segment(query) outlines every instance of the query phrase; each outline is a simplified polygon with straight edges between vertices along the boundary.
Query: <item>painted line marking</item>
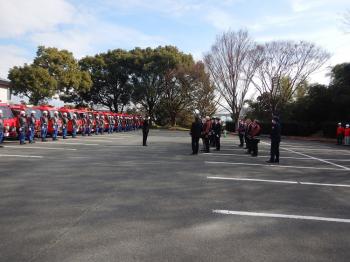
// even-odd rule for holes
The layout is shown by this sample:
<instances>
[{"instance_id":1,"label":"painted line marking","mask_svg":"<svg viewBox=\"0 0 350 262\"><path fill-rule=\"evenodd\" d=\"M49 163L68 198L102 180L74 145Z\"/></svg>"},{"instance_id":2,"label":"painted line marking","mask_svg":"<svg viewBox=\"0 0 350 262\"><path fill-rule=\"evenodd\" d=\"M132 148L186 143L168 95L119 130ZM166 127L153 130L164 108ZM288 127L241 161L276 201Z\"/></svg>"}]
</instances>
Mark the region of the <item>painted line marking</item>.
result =
<instances>
[{"instance_id":1,"label":"painted line marking","mask_svg":"<svg viewBox=\"0 0 350 262\"><path fill-rule=\"evenodd\" d=\"M336 164L332 162L325 160L315 157L302 153L295 151L290 149L284 148L286 150L293 153L303 156L308 157L312 159L317 160L321 162L329 164L337 167L342 168L346 170L350 170L350 169L344 166Z\"/></svg>"},{"instance_id":2,"label":"painted line marking","mask_svg":"<svg viewBox=\"0 0 350 262\"><path fill-rule=\"evenodd\" d=\"M205 160L205 164L209 164L228 165L234 165L253 166L259 166L277 168L285 168L304 169L325 170L342 171L350 171L348 170L338 168L316 167L312 167L298 166L280 165L274 165L249 163L242 163L224 162L206 161Z\"/></svg>"},{"instance_id":3,"label":"painted line marking","mask_svg":"<svg viewBox=\"0 0 350 262\"><path fill-rule=\"evenodd\" d=\"M43 156L39 156L25 155L16 155L4 154L0 154L0 157L11 157L26 158L41 158L39 159L43 158Z\"/></svg>"},{"instance_id":4,"label":"painted line marking","mask_svg":"<svg viewBox=\"0 0 350 262\"><path fill-rule=\"evenodd\" d=\"M63 148L47 147L33 147L27 146L23 145L25 146L4 146L4 148L13 148L30 149L39 149L56 150L64 150L71 151L75 151L78 149L68 148Z\"/></svg>"},{"instance_id":5,"label":"painted line marking","mask_svg":"<svg viewBox=\"0 0 350 262\"><path fill-rule=\"evenodd\" d=\"M320 183L308 182L294 181L284 180L286 181L280 180L271 180L259 179L239 178L219 177L208 176L207 179L218 180L229 180L238 181L257 182L275 183L290 184L309 185L314 186L318 186L337 187L345 187L350 188L350 185L342 184L334 184Z\"/></svg>"},{"instance_id":6,"label":"painted line marking","mask_svg":"<svg viewBox=\"0 0 350 262\"><path fill-rule=\"evenodd\" d=\"M327 217L308 216L296 215L281 214L253 212L236 211L224 210L214 210L211 212L218 214L230 215L245 216L258 217L279 218L289 219L306 220L318 221L329 222L346 223L350 223L350 219L333 218Z\"/></svg>"},{"instance_id":7,"label":"painted line marking","mask_svg":"<svg viewBox=\"0 0 350 262\"><path fill-rule=\"evenodd\" d=\"M246 154L239 154L221 153L203 153L199 155L204 155L221 156L237 156L246 157L250 157L250 155ZM310 160L310 158L308 157L280 157L280 159L287 159L304 160ZM350 162L350 159L324 159L322 160L333 161L346 162ZM258 158L270 158L270 155L259 155Z\"/></svg>"},{"instance_id":8,"label":"painted line marking","mask_svg":"<svg viewBox=\"0 0 350 262\"><path fill-rule=\"evenodd\" d=\"M68 142L63 142L51 141L53 142L49 141L51 142L45 142L46 144L49 143L54 143L66 145L81 145L94 146L98 146L99 144L84 143L80 143L72 142L74 143Z\"/></svg>"}]
</instances>

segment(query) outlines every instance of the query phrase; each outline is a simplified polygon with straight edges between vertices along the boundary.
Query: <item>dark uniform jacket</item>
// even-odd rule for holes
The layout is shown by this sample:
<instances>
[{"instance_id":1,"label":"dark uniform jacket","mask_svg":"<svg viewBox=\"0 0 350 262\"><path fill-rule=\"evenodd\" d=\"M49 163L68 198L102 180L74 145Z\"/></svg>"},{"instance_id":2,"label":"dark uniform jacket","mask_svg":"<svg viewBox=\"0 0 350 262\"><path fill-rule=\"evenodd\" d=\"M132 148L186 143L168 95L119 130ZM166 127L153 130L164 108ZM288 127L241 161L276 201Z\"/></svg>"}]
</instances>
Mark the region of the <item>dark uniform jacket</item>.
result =
<instances>
[{"instance_id":1,"label":"dark uniform jacket","mask_svg":"<svg viewBox=\"0 0 350 262\"><path fill-rule=\"evenodd\" d=\"M222 128L220 123L216 123L213 127L213 129L215 136L221 137L221 130Z\"/></svg>"},{"instance_id":2,"label":"dark uniform jacket","mask_svg":"<svg viewBox=\"0 0 350 262\"><path fill-rule=\"evenodd\" d=\"M0 132L3 132L4 130L4 123L2 118L0 116Z\"/></svg>"},{"instance_id":3,"label":"dark uniform jacket","mask_svg":"<svg viewBox=\"0 0 350 262\"><path fill-rule=\"evenodd\" d=\"M21 130L24 131L26 130L27 125L27 121L26 117L21 116L19 119L19 125Z\"/></svg>"},{"instance_id":4,"label":"dark uniform jacket","mask_svg":"<svg viewBox=\"0 0 350 262\"><path fill-rule=\"evenodd\" d=\"M34 116L30 116L32 117L29 117L28 121L29 119L29 126L31 127L35 127L36 119Z\"/></svg>"},{"instance_id":5,"label":"dark uniform jacket","mask_svg":"<svg viewBox=\"0 0 350 262\"><path fill-rule=\"evenodd\" d=\"M144 133L145 131L145 133L149 132L149 121L148 120L144 120L143 122L143 126L142 129Z\"/></svg>"},{"instance_id":6,"label":"dark uniform jacket","mask_svg":"<svg viewBox=\"0 0 350 262\"><path fill-rule=\"evenodd\" d=\"M279 123L277 121L277 123L272 125L271 133L270 138L271 136L271 140L278 142L280 142L281 138L281 127Z\"/></svg>"},{"instance_id":7,"label":"dark uniform jacket","mask_svg":"<svg viewBox=\"0 0 350 262\"><path fill-rule=\"evenodd\" d=\"M202 129L202 125L201 122L197 121L199 122L193 122L192 124L190 133L192 137L196 138L200 138L201 136Z\"/></svg>"},{"instance_id":8,"label":"dark uniform jacket","mask_svg":"<svg viewBox=\"0 0 350 262\"><path fill-rule=\"evenodd\" d=\"M67 117L63 117L62 120L63 127L66 128L68 124L68 118Z\"/></svg>"},{"instance_id":9,"label":"dark uniform jacket","mask_svg":"<svg viewBox=\"0 0 350 262\"><path fill-rule=\"evenodd\" d=\"M40 118L41 124L42 127L47 127L48 125L48 118L44 116L43 116Z\"/></svg>"}]
</instances>

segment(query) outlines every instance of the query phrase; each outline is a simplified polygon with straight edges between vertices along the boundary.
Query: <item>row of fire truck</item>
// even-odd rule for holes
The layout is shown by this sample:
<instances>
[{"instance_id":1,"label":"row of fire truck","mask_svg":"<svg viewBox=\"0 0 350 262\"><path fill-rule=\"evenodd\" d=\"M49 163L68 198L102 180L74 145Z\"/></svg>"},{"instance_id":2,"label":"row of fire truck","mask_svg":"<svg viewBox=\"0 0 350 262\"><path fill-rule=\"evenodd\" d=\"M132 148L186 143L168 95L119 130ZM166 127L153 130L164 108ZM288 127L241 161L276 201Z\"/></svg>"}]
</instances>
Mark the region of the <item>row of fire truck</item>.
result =
<instances>
[{"instance_id":1,"label":"row of fire truck","mask_svg":"<svg viewBox=\"0 0 350 262\"><path fill-rule=\"evenodd\" d=\"M115 125L114 130L118 129L118 124L123 131L140 128L142 124L142 118L138 115L132 115L124 113L117 113L106 111L96 111L86 108L73 109L66 107L57 108L49 105L32 106L0 103L0 109L3 115L4 129L4 138L18 138L19 122L19 116L21 111L24 111L29 118L32 112L35 112L36 122L36 136L39 137L41 132L41 128L40 119L44 111L47 111L49 119L53 117L56 110L59 114L60 120L61 121L63 114L66 112L69 120L68 125L68 133L72 133L73 129L72 121L74 113L77 117L77 123L79 127L78 133L82 132L83 124L83 117L92 117L93 127L96 123L95 120L97 116L104 116L105 128L106 132L109 129L110 117L114 118ZM52 134L53 130L52 121L49 121L48 134ZM61 122L58 123L61 125Z\"/></svg>"}]
</instances>

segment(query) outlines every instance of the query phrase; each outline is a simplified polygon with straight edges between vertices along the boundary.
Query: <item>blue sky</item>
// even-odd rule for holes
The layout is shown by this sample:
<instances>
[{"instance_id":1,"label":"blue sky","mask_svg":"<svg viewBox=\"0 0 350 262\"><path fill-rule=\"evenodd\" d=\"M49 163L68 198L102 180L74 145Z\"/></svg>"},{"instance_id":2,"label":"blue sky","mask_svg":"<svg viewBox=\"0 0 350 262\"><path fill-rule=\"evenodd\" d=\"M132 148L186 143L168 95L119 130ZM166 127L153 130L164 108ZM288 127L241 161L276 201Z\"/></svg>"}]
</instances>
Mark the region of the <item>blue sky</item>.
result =
<instances>
[{"instance_id":1,"label":"blue sky","mask_svg":"<svg viewBox=\"0 0 350 262\"><path fill-rule=\"evenodd\" d=\"M87 0L83 1L71 0L0 0L0 77L6 78L8 69L13 66L31 62L34 56L38 45L53 46L70 50L78 58L116 48L132 49L136 46L142 47L164 45L170 44L175 45L181 50L187 53L192 53L195 59L201 59L203 53L209 50L217 35L229 29L234 30L247 29L255 40L259 42L284 39L312 41L328 50L334 56L321 71L312 76L312 81L327 83L328 79L324 75L329 71L328 67L343 62L350 62L350 34L346 34L341 21L341 15L350 7L349 0L282 0L278 1L268 0L262 1L226 0L216 1L204 0L200 1L194 0L153 0Z\"/></svg>"}]
</instances>

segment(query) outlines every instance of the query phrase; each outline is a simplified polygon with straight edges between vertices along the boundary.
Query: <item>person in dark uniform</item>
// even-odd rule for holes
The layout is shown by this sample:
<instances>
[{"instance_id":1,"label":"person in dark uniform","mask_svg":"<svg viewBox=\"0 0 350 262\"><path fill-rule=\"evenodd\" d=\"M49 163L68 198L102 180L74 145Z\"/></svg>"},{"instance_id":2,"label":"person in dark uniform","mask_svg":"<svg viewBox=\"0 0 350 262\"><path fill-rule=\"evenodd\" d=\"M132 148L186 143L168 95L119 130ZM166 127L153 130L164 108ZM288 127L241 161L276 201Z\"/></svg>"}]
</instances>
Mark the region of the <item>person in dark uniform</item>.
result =
<instances>
[{"instance_id":1,"label":"person in dark uniform","mask_svg":"<svg viewBox=\"0 0 350 262\"><path fill-rule=\"evenodd\" d=\"M251 132L252 122L250 119L247 119L245 123L245 141L246 145L245 149L247 149L247 154L251 154L252 149L251 146L250 132Z\"/></svg>"},{"instance_id":2,"label":"person in dark uniform","mask_svg":"<svg viewBox=\"0 0 350 262\"><path fill-rule=\"evenodd\" d=\"M59 120L58 111L56 111L55 110L54 115L51 120L52 122L53 130L52 139L53 141L57 141L58 140L57 136L58 137L59 124Z\"/></svg>"},{"instance_id":3,"label":"person in dark uniform","mask_svg":"<svg viewBox=\"0 0 350 262\"><path fill-rule=\"evenodd\" d=\"M91 136L92 129L93 123L93 119L91 114L90 113L87 119L87 125L86 129L88 137L89 136Z\"/></svg>"},{"instance_id":4,"label":"person in dark uniform","mask_svg":"<svg viewBox=\"0 0 350 262\"><path fill-rule=\"evenodd\" d=\"M239 136L240 143L239 147L243 147L244 145L245 128L245 124L244 120L241 119L239 122L237 132L238 132L238 136Z\"/></svg>"},{"instance_id":5,"label":"person in dark uniform","mask_svg":"<svg viewBox=\"0 0 350 262\"><path fill-rule=\"evenodd\" d=\"M216 143L216 136L214 130L215 130L216 120L217 119L213 118L211 120L211 131L209 137L209 139L210 147L214 147L216 146L215 141Z\"/></svg>"},{"instance_id":6,"label":"person in dark uniform","mask_svg":"<svg viewBox=\"0 0 350 262\"><path fill-rule=\"evenodd\" d=\"M149 118L147 117L146 116L143 122L143 128L142 126L143 135L143 146L147 146L147 141L149 130Z\"/></svg>"},{"instance_id":7,"label":"person in dark uniform","mask_svg":"<svg viewBox=\"0 0 350 262\"><path fill-rule=\"evenodd\" d=\"M101 115L99 117L99 130L101 135L103 135L105 130L105 126L104 117L105 116Z\"/></svg>"},{"instance_id":8,"label":"person in dark uniform","mask_svg":"<svg viewBox=\"0 0 350 262\"><path fill-rule=\"evenodd\" d=\"M196 155L198 154L199 146L199 140L201 136L202 126L202 124L200 118L197 116L196 116L194 121L191 126L190 134L192 139L192 155Z\"/></svg>"},{"instance_id":9,"label":"person in dark uniform","mask_svg":"<svg viewBox=\"0 0 350 262\"><path fill-rule=\"evenodd\" d=\"M72 122L72 138L76 138L78 127L77 116L74 112Z\"/></svg>"},{"instance_id":10,"label":"person in dark uniform","mask_svg":"<svg viewBox=\"0 0 350 262\"><path fill-rule=\"evenodd\" d=\"M215 120L215 124L212 129L213 129L213 130L215 141L216 150L219 151L220 151L220 140L221 136L222 126L220 122L220 118L216 118Z\"/></svg>"},{"instance_id":11,"label":"person in dark uniform","mask_svg":"<svg viewBox=\"0 0 350 262\"><path fill-rule=\"evenodd\" d=\"M42 117L40 118L41 126L41 137L43 142L46 142L47 141L46 136L47 138L48 124L48 112L46 111L44 111Z\"/></svg>"},{"instance_id":12,"label":"person in dark uniform","mask_svg":"<svg viewBox=\"0 0 350 262\"><path fill-rule=\"evenodd\" d=\"M19 122L19 137L20 143L21 145L26 144L25 141L26 134L27 130L27 119L25 113L25 111L21 111L20 113Z\"/></svg>"},{"instance_id":13,"label":"person in dark uniform","mask_svg":"<svg viewBox=\"0 0 350 262\"><path fill-rule=\"evenodd\" d=\"M272 120L272 128L270 137L271 139L270 159L271 160L269 160L265 162L272 163L279 163L279 149L281 138L281 128L279 120L280 119L276 116L274 116Z\"/></svg>"},{"instance_id":14,"label":"person in dark uniform","mask_svg":"<svg viewBox=\"0 0 350 262\"><path fill-rule=\"evenodd\" d=\"M4 125L3 116L3 112L4 111L0 110L0 147L4 147L1 144L3 143L4 133Z\"/></svg>"},{"instance_id":15,"label":"person in dark uniform","mask_svg":"<svg viewBox=\"0 0 350 262\"><path fill-rule=\"evenodd\" d=\"M63 113L62 122L62 135L63 139L67 139L67 134L68 124L69 120L66 112Z\"/></svg>"},{"instance_id":16,"label":"person in dark uniform","mask_svg":"<svg viewBox=\"0 0 350 262\"><path fill-rule=\"evenodd\" d=\"M28 119L28 139L29 143L35 143L34 139L35 135L35 126L36 122L35 113L37 112L33 111L32 110L30 117Z\"/></svg>"}]
</instances>

